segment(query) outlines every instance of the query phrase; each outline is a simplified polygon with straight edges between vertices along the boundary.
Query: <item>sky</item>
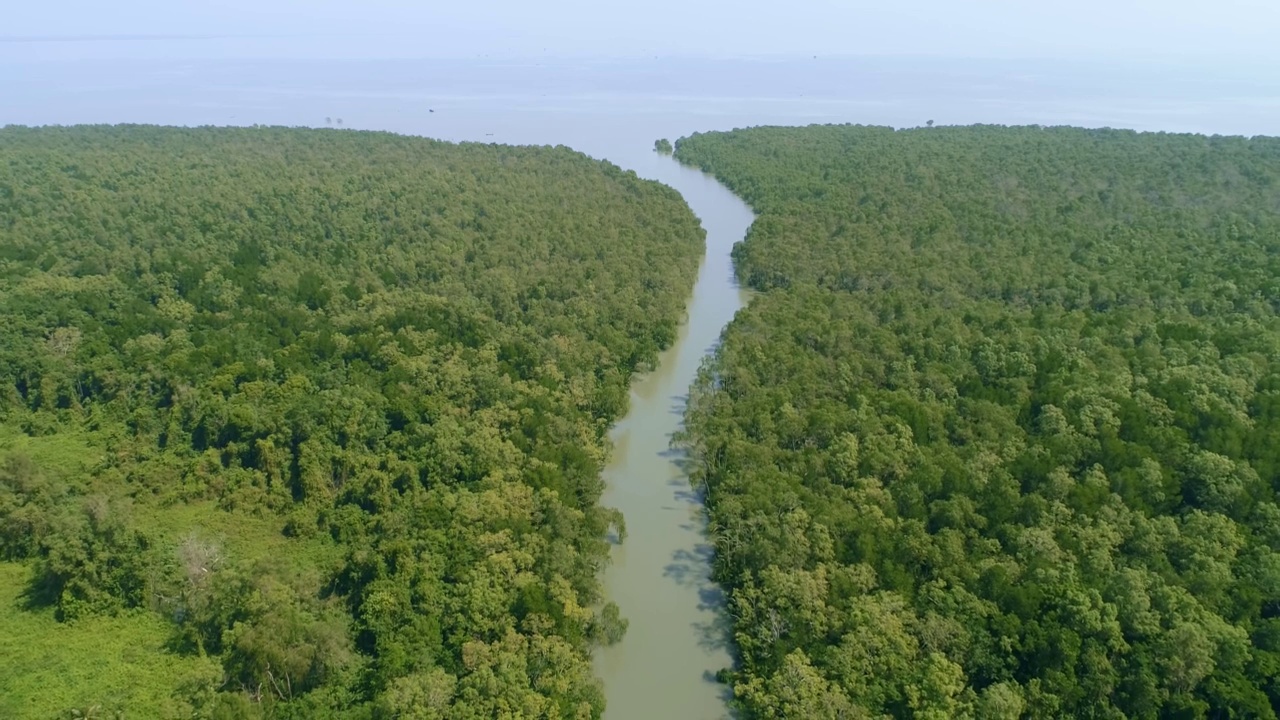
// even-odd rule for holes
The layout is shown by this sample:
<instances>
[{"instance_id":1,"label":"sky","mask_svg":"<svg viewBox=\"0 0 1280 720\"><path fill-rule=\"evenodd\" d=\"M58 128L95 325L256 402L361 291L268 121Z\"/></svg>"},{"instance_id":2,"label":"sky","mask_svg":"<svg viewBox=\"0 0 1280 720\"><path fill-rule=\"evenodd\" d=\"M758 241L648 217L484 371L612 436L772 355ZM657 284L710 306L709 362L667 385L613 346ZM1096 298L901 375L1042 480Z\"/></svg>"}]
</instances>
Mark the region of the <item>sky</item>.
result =
<instances>
[{"instance_id":1,"label":"sky","mask_svg":"<svg viewBox=\"0 0 1280 720\"><path fill-rule=\"evenodd\" d=\"M0 58L20 58L155 55L329 58L477 57L586 57L816 55L926 55L956 57L1080 58L1265 64L1280 67L1280 0L732 0L366 0L220 0L195 3L176 0L47 0L7 3L0 26Z\"/></svg>"}]
</instances>

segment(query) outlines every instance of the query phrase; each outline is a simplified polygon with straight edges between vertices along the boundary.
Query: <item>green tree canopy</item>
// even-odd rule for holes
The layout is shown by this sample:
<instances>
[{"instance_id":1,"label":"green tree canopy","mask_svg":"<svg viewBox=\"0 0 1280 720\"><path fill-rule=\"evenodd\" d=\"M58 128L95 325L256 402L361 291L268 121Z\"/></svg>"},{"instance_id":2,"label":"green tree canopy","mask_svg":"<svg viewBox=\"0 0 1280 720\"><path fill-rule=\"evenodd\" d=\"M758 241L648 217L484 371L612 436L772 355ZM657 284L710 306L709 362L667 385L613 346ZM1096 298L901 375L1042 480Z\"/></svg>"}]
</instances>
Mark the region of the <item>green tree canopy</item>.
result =
<instances>
[{"instance_id":1,"label":"green tree canopy","mask_svg":"<svg viewBox=\"0 0 1280 720\"><path fill-rule=\"evenodd\" d=\"M565 148L458 145L379 133L271 128L233 129L106 126L0 130L0 436L32 445L75 436L89 444L82 470L45 467L12 453L0 467L0 554L38 567L34 599L57 606L60 617L152 609L173 620L176 649L218 659L226 683L186 694L193 713L270 716L599 717L604 703L588 661L592 643L617 640L626 625L612 605L598 612L598 573L617 514L598 505L608 426L626 409L629 380L673 340L703 250L699 223L675 191ZM201 515L215 512L277 527L272 559L239 556L198 532ZM188 517L172 534L139 518Z\"/></svg>"},{"instance_id":2,"label":"green tree canopy","mask_svg":"<svg viewBox=\"0 0 1280 720\"><path fill-rule=\"evenodd\" d=\"M678 142L677 158L714 174L753 205L759 217L734 255L741 280L764 293L729 326L717 355L691 393L686 441L708 498L719 580L729 586L740 665L734 692L747 717L802 717L811 697L852 717L1273 717L1279 698L1273 616L1280 605L1275 576L1280 354L1280 140L1036 127L942 127L904 131L854 125L701 133Z\"/></svg>"}]
</instances>

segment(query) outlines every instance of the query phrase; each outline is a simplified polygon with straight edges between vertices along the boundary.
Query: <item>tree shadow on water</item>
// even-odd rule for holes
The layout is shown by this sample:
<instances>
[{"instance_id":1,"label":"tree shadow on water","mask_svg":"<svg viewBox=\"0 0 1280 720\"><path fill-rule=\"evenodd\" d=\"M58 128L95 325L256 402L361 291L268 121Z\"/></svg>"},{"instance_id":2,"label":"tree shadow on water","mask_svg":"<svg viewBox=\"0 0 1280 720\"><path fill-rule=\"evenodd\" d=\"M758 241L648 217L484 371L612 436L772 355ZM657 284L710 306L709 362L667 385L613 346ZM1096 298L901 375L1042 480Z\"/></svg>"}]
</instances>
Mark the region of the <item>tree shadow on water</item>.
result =
<instances>
[{"instance_id":1,"label":"tree shadow on water","mask_svg":"<svg viewBox=\"0 0 1280 720\"><path fill-rule=\"evenodd\" d=\"M683 451L676 452L668 450L668 454L661 455L680 470L680 475L672 480L670 484L688 486L690 485L689 476L694 467L694 461Z\"/></svg>"},{"instance_id":2,"label":"tree shadow on water","mask_svg":"<svg viewBox=\"0 0 1280 720\"><path fill-rule=\"evenodd\" d=\"M678 549L673 553L672 561L664 567L663 576L674 579L681 586L699 586L708 581L714 550L710 543L700 543L692 549Z\"/></svg>"},{"instance_id":3,"label":"tree shadow on water","mask_svg":"<svg viewBox=\"0 0 1280 720\"><path fill-rule=\"evenodd\" d=\"M712 617L695 622L693 626L698 635L699 646L708 651L731 650L732 624L726 608L726 595L721 587L708 579L698 588L699 600L698 610Z\"/></svg>"},{"instance_id":4,"label":"tree shadow on water","mask_svg":"<svg viewBox=\"0 0 1280 720\"><path fill-rule=\"evenodd\" d=\"M726 609L726 596L724 590L710 579L710 571L715 549L708 543L700 543L692 549L681 549L673 553L672 562L665 566L663 575L682 586L695 588L698 596L697 611L706 616L692 623L700 647L708 651L729 650L732 628Z\"/></svg>"},{"instance_id":5,"label":"tree shadow on water","mask_svg":"<svg viewBox=\"0 0 1280 720\"><path fill-rule=\"evenodd\" d=\"M732 687L726 683L722 683L715 673L709 670L704 670L702 677L703 681L717 686L717 694L722 702L728 705L733 697ZM735 720L740 716L730 707L725 714L721 716L721 720Z\"/></svg>"},{"instance_id":6,"label":"tree shadow on water","mask_svg":"<svg viewBox=\"0 0 1280 720\"><path fill-rule=\"evenodd\" d=\"M688 476L694 468L694 462L688 449L678 440L679 432L673 432L666 435L668 442L667 448L658 452L659 457L666 459L677 467L683 475Z\"/></svg>"},{"instance_id":7,"label":"tree shadow on water","mask_svg":"<svg viewBox=\"0 0 1280 720\"><path fill-rule=\"evenodd\" d=\"M674 490L673 494L673 498L686 504L686 505L701 506L702 500L698 492L688 487Z\"/></svg>"},{"instance_id":8,"label":"tree shadow on water","mask_svg":"<svg viewBox=\"0 0 1280 720\"><path fill-rule=\"evenodd\" d=\"M701 611L708 611L721 612L725 609L726 596L724 590L718 585L708 581L699 588L699 602L698 609Z\"/></svg>"},{"instance_id":9,"label":"tree shadow on water","mask_svg":"<svg viewBox=\"0 0 1280 720\"><path fill-rule=\"evenodd\" d=\"M687 451L680 448L668 448L657 453L659 457L670 460L672 462L678 464L682 459L687 458Z\"/></svg>"},{"instance_id":10,"label":"tree shadow on water","mask_svg":"<svg viewBox=\"0 0 1280 720\"><path fill-rule=\"evenodd\" d=\"M679 395L671 396L670 399L672 403L670 410L671 413L676 415L683 416L686 411L688 406L689 396L687 395Z\"/></svg>"},{"instance_id":11,"label":"tree shadow on water","mask_svg":"<svg viewBox=\"0 0 1280 720\"><path fill-rule=\"evenodd\" d=\"M703 506L705 502L704 494L701 488L694 487L690 483L687 476L683 474L668 481L668 486L672 488L673 498L685 504L692 505Z\"/></svg>"}]
</instances>

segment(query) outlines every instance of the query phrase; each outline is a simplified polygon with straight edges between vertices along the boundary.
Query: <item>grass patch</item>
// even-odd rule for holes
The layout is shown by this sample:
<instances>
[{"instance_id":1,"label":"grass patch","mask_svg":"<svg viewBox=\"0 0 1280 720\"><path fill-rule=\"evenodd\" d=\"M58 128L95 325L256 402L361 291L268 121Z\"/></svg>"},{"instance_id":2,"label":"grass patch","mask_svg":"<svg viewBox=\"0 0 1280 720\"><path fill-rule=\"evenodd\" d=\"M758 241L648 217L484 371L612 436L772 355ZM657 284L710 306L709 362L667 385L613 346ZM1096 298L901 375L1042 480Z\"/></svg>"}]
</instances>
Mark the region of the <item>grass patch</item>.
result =
<instances>
[{"instance_id":1,"label":"grass patch","mask_svg":"<svg viewBox=\"0 0 1280 720\"><path fill-rule=\"evenodd\" d=\"M105 452L99 443L95 443L88 431L71 428L47 435L32 436L11 425L0 425L0 460L11 454L24 455L33 461L41 470L62 478L71 479L100 464L105 458Z\"/></svg>"},{"instance_id":2,"label":"grass patch","mask_svg":"<svg viewBox=\"0 0 1280 720\"><path fill-rule=\"evenodd\" d=\"M22 594L31 574L27 565L0 561L0 717L12 720L70 718L72 711L97 707L100 717L172 718L191 717L192 708L183 700L194 686L214 687L221 682L221 670L216 661L174 654L165 649L171 626L162 618L145 610L117 617L95 617L72 623L58 623L51 609L27 610Z\"/></svg>"},{"instance_id":3,"label":"grass patch","mask_svg":"<svg viewBox=\"0 0 1280 720\"><path fill-rule=\"evenodd\" d=\"M120 718L192 718L192 698L205 698L222 683L223 673L218 657L204 658L168 649L175 628L165 615L143 608L117 616L95 616L65 623L56 621L53 607L31 607L25 594L30 584L32 569L28 563L0 561L0 720L68 719L73 717ZM178 544L191 532L220 546L226 565L247 568L264 559L279 560L294 577L308 579L315 588L342 557L342 550L324 533L297 539L284 534L286 519L268 514L260 516L222 510L212 501L164 506L145 496L132 502L128 523L148 536L158 557L174 558ZM104 461L100 436L74 429L51 435L31 436L12 426L0 425L0 462L13 453L27 457L43 472L76 485L87 482Z\"/></svg>"},{"instance_id":4,"label":"grass patch","mask_svg":"<svg viewBox=\"0 0 1280 720\"><path fill-rule=\"evenodd\" d=\"M342 558L342 549L325 534L303 539L287 537L284 533L285 520L277 516L256 516L223 510L211 501L161 507L141 505L134 507L132 524L160 543L177 545L186 535L193 532L206 540L213 540L223 549L226 562L233 565L251 564L267 558L286 559L293 569L302 574L329 569Z\"/></svg>"}]
</instances>

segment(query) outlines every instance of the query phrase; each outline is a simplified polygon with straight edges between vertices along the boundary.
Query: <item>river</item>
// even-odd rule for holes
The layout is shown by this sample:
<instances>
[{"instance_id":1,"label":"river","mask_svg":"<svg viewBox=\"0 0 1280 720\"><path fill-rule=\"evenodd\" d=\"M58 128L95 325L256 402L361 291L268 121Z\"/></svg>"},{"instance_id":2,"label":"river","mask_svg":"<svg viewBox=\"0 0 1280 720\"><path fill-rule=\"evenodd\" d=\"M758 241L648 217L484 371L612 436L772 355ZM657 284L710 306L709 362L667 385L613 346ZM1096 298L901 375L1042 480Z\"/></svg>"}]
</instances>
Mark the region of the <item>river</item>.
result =
<instances>
[{"instance_id":1,"label":"river","mask_svg":"<svg viewBox=\"0 0 1280 720\"><path fill-rule=\"evenodd\" d=\"M721 685L714 682L714 672L731 664L720 589L707 577L712 549L705 536L701 505L680 467L678 453L669 449L671 434L680 427L687 392L701 363L714 346L722 330L747 299L733 277L729 250L742 237L753 219L750 209L713 179L672 163L657 178L680 191L707 231L707 250L677 342L660 357L657 370L633 383L630 413L614 428L615 455L605 472L606 488L603 504L619 508L626 518L628 539L613 551L613 563L604 574L605 593L619 604L630 625L623 643L598 651L595 668L605 683L608 720L659 718L715 720L726 714Z\"/></svg>"},{"instance_id":2,"label":"river","mask_svg":"<svg viewBox=\"0 0 1280 720\"><path fill-rule=\"evenodd\" d=\"M729 252L753 220L749 209L714 180L651 151L655 138L752 125L855 122L901 126L936 122L1075 124L1216 133L1280 134L1280 88L1275 78L1221 80L1181 75L1163 84L1109 67L1091 69L887 60L744 62L659 61L630 63L376 62L205 60L159 61L152 59L77 61L28 58L26 47L0 52L0 124L151 123L186 125L335 125L429 136L448 140L533 144L564 144L671 186L681 193L707 229L707 251L676 343L661 356L657 369L633 383L630 412L612 431L615 453L606 473L604 504L622 509L630 534L603 575L605 590L631 624L622 643L597 652L596 665L608 698L607 720L654 717L681 720L714 720L728 714L722 688L710 676L731 662L718 589L708 580L710 551L698 502L668 445L680 424L684 401L696 370L746 297L733 281Z\"/></svg>"},{"instance_id":3,"label":"river","mask_svg":"<svg viewBox=\"0 0 1280 720\"><path fill-rule=\"evenodd\" d=\"M469 96L425 97L415 92L371 93L359 80L380 77L367 66L347 76L324 64L248 73L241 65L212 64L193 77L191 68L140 66L130 63L104 75L101 67L40 64L0 82L8 106L0 109L0 124L149 123L184 125L266 124L323 126L325 118L344 118L342 127L393 131L450 140L570 146L677 189L706 229L706 252L676 342L662 354L654 370L634 380L629 412L611 432L615 452L604 474L606 488L602 504L622 510L629 530L626 542L615 547L602 579L607 599L617 602L630 627L622 643L597 651L595 668L604 683L607 701L606 720L659 717L704 720L726 717L725 687L714 680L713 673L732 664L720 590L709 580L711 548L706 539L700 505L669 446L672 434L680 427L687 392L700 365L747 296L735 283L729 252L754 220L750 209L714 179L653 151L653 140L746 123L741 108L712 99L696 110L669 100L587 96L545 98L542 94L489 92ZM796 106L755 115L759 122L801 122L837 119L828 108L807 106L799 117ZM306 74L324 69L326 77Z\"/></svg>"}]
</instances>

